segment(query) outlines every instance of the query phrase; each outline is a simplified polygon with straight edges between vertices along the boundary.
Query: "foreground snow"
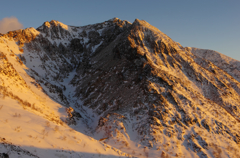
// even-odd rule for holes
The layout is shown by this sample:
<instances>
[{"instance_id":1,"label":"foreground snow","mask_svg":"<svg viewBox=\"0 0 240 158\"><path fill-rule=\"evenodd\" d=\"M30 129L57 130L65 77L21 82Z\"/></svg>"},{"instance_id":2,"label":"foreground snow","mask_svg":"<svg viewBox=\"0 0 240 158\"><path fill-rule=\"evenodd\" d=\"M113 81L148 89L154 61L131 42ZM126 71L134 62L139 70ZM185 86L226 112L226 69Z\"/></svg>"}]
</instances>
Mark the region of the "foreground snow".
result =
<instances>
[{"instance_id":1,"label":"foreground snow","mask_svg":"<svg viewBox=\"0 0 240 158\"><path fill-rule=\"evenodd\" d=\"M43 158L63 157L125 157L130 155L124 153L119 150L112 147L74 130L64 122L68 117L67 109L54 101L46 95L33 79L25 72L26 67L17 61L18 59L16 55L21 53L15 42L2 37L0 45L0 51L5 57L1 60L0 67L2 72L0 74L0 87L1 85L0 95L0 153L7 153L11 158L18 157L45 157ZM9 54L10 49L17 54ZM9 73L3 73L6 68ZM15 76L12 76L16 70Z\"/></svg>"}]
</instances>

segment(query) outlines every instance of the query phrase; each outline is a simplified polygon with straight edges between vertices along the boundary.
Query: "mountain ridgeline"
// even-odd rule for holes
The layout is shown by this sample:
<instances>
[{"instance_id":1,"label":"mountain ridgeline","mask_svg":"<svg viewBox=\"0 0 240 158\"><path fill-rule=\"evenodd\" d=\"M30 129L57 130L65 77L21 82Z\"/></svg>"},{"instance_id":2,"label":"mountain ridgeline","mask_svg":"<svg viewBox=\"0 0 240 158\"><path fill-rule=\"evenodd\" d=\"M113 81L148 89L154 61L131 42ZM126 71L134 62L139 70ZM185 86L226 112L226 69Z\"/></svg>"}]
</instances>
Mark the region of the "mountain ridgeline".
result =
<instances>
[{"instance_id":1,"label":"mountain ridgeline","mask_svg":"<svg viewBox=\"0 0 240 158\"><path fill-rule=\"evenodd\" d=\"M102 23L78 27L66 25L57 21L46 22L37 29L31 28L9 32L0 37L15 41L19 49L19 53L13 52L9 49L9 53L15 53L16 58L30 77L34 80L33 84L38 87L54 101L72 110L70 116L66 121L72 128L132 155L138 157L240 157L240 97L240 62L214 51L181 46L159 30L145 21L136 19L133 23L114 18ZM6 60L4 53L0 53L0 61ZM7 85L0 82L0 86L7 87ZM24 79L20 79L20 83L24 85Z\"/></svg>"}]
</instances>

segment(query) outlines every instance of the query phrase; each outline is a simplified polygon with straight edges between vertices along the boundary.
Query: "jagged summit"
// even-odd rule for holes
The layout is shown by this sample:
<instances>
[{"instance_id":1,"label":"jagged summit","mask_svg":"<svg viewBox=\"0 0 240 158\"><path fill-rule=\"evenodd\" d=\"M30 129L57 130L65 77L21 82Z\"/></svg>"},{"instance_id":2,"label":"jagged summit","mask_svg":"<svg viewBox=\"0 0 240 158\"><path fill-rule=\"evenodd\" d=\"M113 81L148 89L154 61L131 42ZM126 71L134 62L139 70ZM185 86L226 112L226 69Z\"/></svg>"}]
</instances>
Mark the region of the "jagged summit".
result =
<instances>
[{"instance_id":1,"label":"jagged summit","mask_svg":"<svg viewBox=\"0 0 240 158\"><path fill-rule=\"evenodd\" d=\"M59 26L67 30L68 30L68 25L66 25L56 20L52 20L49 22L47 21L43 23L43 25L38 28L44 27L48 27L48 28L52 27L56 27Z\"/></svg>"},{"instance_id":2,"label":"jagged summit","mask_svg":"<svg viewBox=\"0 0 240 158\"><path fill-rule=\"evenodd\" d=\"M151 25L148 23L144 20L135 19L133 23L135 25L143 25L141 26Z\"/></svg>"},{"instance_id":3,"label":"jagged summit","mask_svg":"<svg viewBox=\"0 0 240 158\"><path fill-rule=\"evenodd\" d=\"M147 22L143 20L136 19L133 23L132 25L133 29L133 34L139 32L138 35L140 39L146 38L144 39L150 41L148 42L154 43L154 41L159 41L163 42L167 45L171 44L173 46L180 51L181 48L182 50L182 46L179 43L172 40L172 39L162 32L157 28L151 25ZM150 37L152 38L149 38Z\"/></svg>"},{"instance_id":4,"label":"jagged summit","mask_svg":"<svg viewBox=\"0 0 240 158\"><path fill-rule=\"evenodd\" d=\"M114 21L121 20L119 18L115 17L114 18L107 20L110 21Z\"/></svg>"},{"instance_id":5,"label":"jagged summit","mask_svg":"<svg viewBox=\"0 0 240 158\"><path fill-rule=\"evenodd\" d=\"M36 38L40 33L40 32L35 29L36 28L31 27L30 28L22 29L14 31L10 31L4 35L4 36L8 38L12 38L17 42L19 42L19 44L26 43L28 43Z\"/></svg>"}]
</instances>

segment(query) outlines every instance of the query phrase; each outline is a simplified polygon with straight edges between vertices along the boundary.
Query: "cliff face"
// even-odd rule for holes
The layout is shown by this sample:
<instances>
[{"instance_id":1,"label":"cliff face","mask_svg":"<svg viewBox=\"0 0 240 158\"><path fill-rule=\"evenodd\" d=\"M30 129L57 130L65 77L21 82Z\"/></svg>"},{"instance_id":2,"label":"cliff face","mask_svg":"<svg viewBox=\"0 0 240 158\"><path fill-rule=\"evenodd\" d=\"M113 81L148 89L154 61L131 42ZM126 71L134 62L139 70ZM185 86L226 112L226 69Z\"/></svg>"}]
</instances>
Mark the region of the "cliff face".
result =
<instances>
[{"instance_id":1,"label":"cliff face","mask_svg":"<svg viewBox=\"0 0 240 158\"><path fill-rule=\"evenodd\" d=\"M222 156L239 157L239 150L240 137L239 130L240 110L239 103L240 85L237 72L231 71L228 64L221 65L221 63L211 60L195 49L182 47L179 43L175 42L163 33L143 20L136 20L132 23L115 18L102 23L80 27L69 26L56 21L46 22L36 30L32 28L10 32L2 36L14 40L18 45L20 52L13 52L18 56L18 60L26 67L25 71L31 76L42 90L55 101L67 107L72 107L75 111L67 121L72 127L93 137L118 148L125 152L138 157L176 156L181 157L217 157ZM220 60L224 63L231 60Z\"/></svg>"}]
</instances>

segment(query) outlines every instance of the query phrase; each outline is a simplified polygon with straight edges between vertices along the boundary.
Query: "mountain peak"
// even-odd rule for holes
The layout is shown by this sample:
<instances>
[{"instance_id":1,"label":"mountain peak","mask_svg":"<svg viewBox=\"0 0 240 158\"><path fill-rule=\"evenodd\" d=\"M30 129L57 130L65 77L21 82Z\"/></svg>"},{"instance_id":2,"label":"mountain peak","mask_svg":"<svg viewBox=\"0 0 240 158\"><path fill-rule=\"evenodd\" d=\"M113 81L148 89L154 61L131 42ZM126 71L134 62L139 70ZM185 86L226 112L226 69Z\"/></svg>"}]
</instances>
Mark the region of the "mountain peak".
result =
<instances>
[{"instance_id":1,"label":"mountain peak","mask_svg":"<svg viewBox=\"0 0 240 158\"><path fill-rule=\"evenodd\" d=\"M144 33L144 36L140 35L143 40L145 36L145 40L148 40L148 42L155 43L157 42L155 41L161 41L165 43L167 45L171 44L173 47L177 46L176 48L180 46L180 47L182 46L178 43L174 41L168 36L162 32L157 28L154 26L153 26L144 20L135 19L135 20L132 25L132 29L135 33L137 32L141 34ZM147 38L147 37L151 37L152 38Z\"/></svg>"},{"instance_id":2,"label":"mountain peak","mask_svg":"<svg viewBox=\"0 0 240 158\"><path fill-rule=\"evenodd\" d=\"M56 20L52 20L49 22L47 21L43 23L43 25L39 27L41 30L42 27L46 28L47 27L48 28L60 26L62 28L66 30L68 30L68 25L66 25Z\"/></svg>"},{"instance_id":3,"label":"mountain peak","mask_svg":"<svg viewBox=\"0 0 240 158\"><path fill-rule=\"evenodd\" d=\"M133 24L140 25L144 25L146 22L147 24L147 22L143 20L135 19L135 22L134 20Z\"/></svg>"},{"instance_id":4,"label":"mountain peak","mask_svg":"<svg viewBox=\"0 0 240 158\"><path fill-rule=\"evenodd\" d=\"M109 21L113 21L120 20L119 18L115 17L111 19L109 19Z\"/></svg>"},{"instance_id":5,"label":"mountain peak","mask_svg":"<svg viewBox=\"0 0 240 158\"><path fill-rule=\"evenodd\" d=\"M2 139L11 140L11 143L36 148L35 154L41 154L39 149L40 145L59 156L59 149L65 148L73 154L83 154L77 157L90 157L83 153L87 150L90 155L97 153L94 157L105 156L113 157L110 152L113 148L109 146L104 150L100 144L110 145L136 157L186 157L240 157L240 137L239 133L240 123L240 65L238 68L236 62L215 52L193 48L184 48L161 31L144 20L136 19L132 24L127 21L114 18L103 22L79 27L66 25L56 20L47 21L36 30L32 28L10 32L5 35L11 38L0 37L0 99L1 125L8 132L0 131ZM1 152L11 153L7 149L3 151L0 143ZM83 134L94 137L89 139ZM102 142L91 141L94 138ZM28 140L23 145L22 140ZM70 125L71 129L64 128ZM43 129L41 133L38 129ZM221 141L221 145L216 143ZM55 157L50 155L45 157Z\"/></svg>"},{"instance_id":6,"label":"mountain peak","mask_svg":"<svg viewBox=\"0 0 240 158\"><path fill-rule=\"evenodd\" d=\"M158 33L165 34L163 33L157 28L153 26L144 20L135 19L135 20L132 25L135 26L139 26L147 28L145 31L148 30L150 30Z\"/></svg>"},{"instance_id":7,"label":"mountain peak","mask_svg":"<svg viewBox=\"0 0 240 158\"><path fill-rule=\"evenodd\" d=\"M113 18L108 20L107 22L110 22L115 24L119 26L120 27L128 27L132 24L128 21L119 19L120 18L115 17Z\"/></svg>"}]
</instances>

